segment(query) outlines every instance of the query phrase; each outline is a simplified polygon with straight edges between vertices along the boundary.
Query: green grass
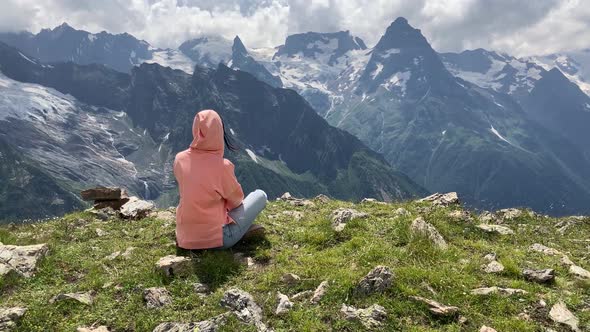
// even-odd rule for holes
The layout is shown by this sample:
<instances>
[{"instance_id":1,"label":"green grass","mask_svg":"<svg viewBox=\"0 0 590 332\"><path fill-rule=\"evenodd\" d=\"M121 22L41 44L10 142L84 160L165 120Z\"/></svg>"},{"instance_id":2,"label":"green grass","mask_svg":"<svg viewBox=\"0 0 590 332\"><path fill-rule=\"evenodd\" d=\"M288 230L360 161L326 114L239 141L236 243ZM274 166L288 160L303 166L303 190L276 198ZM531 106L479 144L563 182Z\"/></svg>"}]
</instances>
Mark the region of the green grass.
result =
<instances>
[{"instance_id":1,"label":"green grass","mask_svg":"<svg viewBox=\"0 0 590 332\"><path fill-rule=\"evenodd\" d=\"M539 331L549 326L559 331L546 317L550 306L560 300L564 300L586 330L590 324L590 283L573 279L557 258L527 251L532 243L538 242L565 252L578 265L590 270L588 250L590 242L578 241L590 238L590 224L588 220L573 227L564 235L557 233L554 224L557 219L528 216L504 223L516 231L515 236L498 236L482 233L473 223L454 221L446 216L452 208L424 209L427 205L410 202L391 204L357 204L335 201L325 204L316 201L316 207L295 207L283 202L272 202L257 220L269 230L266 238L243 243L230 251L178 252L174 244L174 225L152 218L136 221L99 221L87 213L75 213L46 223L0 227L0 243L11 244L49 243L50 252L39 265L37 274L29 279L11 278L1 281L0 307L23 306L29 308L15 331L74 331L78 326L106 325L114 331L150 331L162 321L190 322L203 320L227 311L218 304L225 290L235 286L250 292L263 309L265 322L277 331L354 331L363 329L360 324L343 320L339 312L342 303L364 308L376 303L385 307L388 317L382 329L386 331L477 331L484 324L500 331ZM395 273L393 286L384 293L361 298L354 297L352 291L358 281L377 265L388 265ZM286 316L274 316L276 291L289 295L306 290L313 290L323 280L329 280L328 292L318 306L299 301ZM194 274L183 278L165 278L154 269L159 257L177 253L189 255L194 261ZM416 216L422 216L440 231L449 244L448 251L437 250L425 239L409 232L409 225ZM431 315L425 306L407 299L411 295L425 296L445 304L458 306L466 322L439 319ZM330 212L339 207L351 207L370 214L370 218L351 221L340 234L330 228ZM143 288L165 286L173 296L173 305L160 309L147 309L142 298ZM556 268L557 279L554 285L541 285L525 281L520 275L521 268ZM91 307L73 302L48 303L57 293L93 290L97 294ZM470 295L472 288L498 286L525 289L529 294L511 297ZM487 274L480 270L484 255L495 251L506 270L499 274ZM233 260L234 252L241 252L256 259L258 267L248 268ZM255 331L253 327L242 324L233 317L220 330L225 331ZM207 283L214 292L202 299L192 289L195 282ZM130 246L135 247L130 259L118 258L110 262L104 258L116 251L123 251ZM303 279L291 287L280 280L284 273L295 273ZM299 222L281 213L287 210L301 210L306 215ZM397 218L393 212L399 207L407 208L413 215ZM517 315L526 311L533 320L521 320ZM547 301L548 308L537 308L540 299ZM108 235L97 237L96 228L106 231Z\"/></svg>"}]
</instances>

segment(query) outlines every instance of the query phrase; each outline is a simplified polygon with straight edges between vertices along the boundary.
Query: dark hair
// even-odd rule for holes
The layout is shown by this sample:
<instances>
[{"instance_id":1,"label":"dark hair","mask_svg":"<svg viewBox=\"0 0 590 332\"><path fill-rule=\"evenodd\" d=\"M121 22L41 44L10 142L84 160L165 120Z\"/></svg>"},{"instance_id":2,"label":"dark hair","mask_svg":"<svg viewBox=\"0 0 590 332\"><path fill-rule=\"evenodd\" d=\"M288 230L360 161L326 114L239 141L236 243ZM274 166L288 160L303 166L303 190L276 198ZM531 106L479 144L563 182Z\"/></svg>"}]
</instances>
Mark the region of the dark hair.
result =
<instances>
[{"instance_id":1,"label":"dark hair","mask_svg":"<svg viewBox=\"0 0 590 332\"><path fill-rule=\"evenodd\" d=\"M233 138L228 133L225 128L225 124L223 118L220 116L222 124L223 133L223 137L225 145L226 148L230 151L234 152L239 150L239 147Z\"/></svg>"}]
</instances>

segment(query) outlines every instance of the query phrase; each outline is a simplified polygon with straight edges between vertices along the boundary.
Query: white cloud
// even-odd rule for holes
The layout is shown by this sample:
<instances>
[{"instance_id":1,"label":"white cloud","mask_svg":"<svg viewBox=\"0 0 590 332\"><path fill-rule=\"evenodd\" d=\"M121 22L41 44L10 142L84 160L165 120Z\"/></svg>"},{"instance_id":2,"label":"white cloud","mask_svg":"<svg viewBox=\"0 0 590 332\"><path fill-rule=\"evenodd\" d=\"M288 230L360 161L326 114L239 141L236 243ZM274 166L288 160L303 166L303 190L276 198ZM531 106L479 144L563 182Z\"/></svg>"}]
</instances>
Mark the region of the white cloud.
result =
<instances>
[{"instance_id":1,"label":"white cloud","mask_svg":"<svg viewBox=\"0 0 590 332\"><path fill-rule=\"evenodd\" d=\"M413 26L420 28L438 51L459 51L464 49L481 47L503 51L517 55L541 54L563 50L590 47L590 8L585 0L543 0L527 1L505 0L373 0L369 2L365 0L100 0L3 0L0 6L0 30L31 30L35 32L42 28L56 26L65 21L74 27L95 32L105 30L116 33L128 32L159 47L175 47L185 40L204 34L220 34L228 38L238 35L251 47L274 46L281 44L288 34L311 31L331 32L341 30L348 30L361 37L370 45L376 43L389 24L398 16L405 16Z\"/></svg>"}]
</instances>

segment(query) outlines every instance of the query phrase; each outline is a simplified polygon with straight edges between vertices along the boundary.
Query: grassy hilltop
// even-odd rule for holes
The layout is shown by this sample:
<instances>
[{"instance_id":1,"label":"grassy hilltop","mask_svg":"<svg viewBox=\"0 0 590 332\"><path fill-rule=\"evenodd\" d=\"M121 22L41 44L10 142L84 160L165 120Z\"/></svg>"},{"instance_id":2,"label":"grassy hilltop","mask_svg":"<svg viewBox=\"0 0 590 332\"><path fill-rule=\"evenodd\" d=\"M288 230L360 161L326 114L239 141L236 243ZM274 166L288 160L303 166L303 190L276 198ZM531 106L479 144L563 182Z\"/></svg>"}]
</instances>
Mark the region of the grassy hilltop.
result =
<instances>
[{"instance_id":1,"label":"grassy hilltop","mask_svg":"<svg viewBox=\"0 0 590 332\"><path fill-rule=\"evenodd\" d=\"M315 199L303 206L296 206L287 201L271 202L258 220L268 231L265 239L252 239L229 251L178 252L174 244L174 222L167 210L135 222L114 218L104 221L89 212L73 213L58 219L36 224L3 226L0 230L0 243L20 245L47 243L50 250L38 265L36 274L29 279L8 274L1 282L0 307L26 307L27 311L18 321L13 331L75 331L78 327L105 326L111 331L150 331L163 322L189 323L203 321L228 311L220 302L228 288L238 288L251 294L262 310L262 321L275 331L360 331L368 329L358 320L347 320L341 311L342 304L364 309L378 303L386 311L386 318L374 330L393 331L478 331L484 325L500 331L569 331L571 327L551 321L549 313L553 305L562 300L579 321L580 332L590 328L590 280L571 274L569 265L562 263L565 255L579 267L590 270L590 218L547 218L525 210L494 217L477 215L458 206L436 207L428 203L408 202L387 204L376 202L353 203ZM388 267L393 274L392 284L383 291L360 295L354 291L362 278L379 265ZM293 308L281 315L276 315L277 291L289 296L308 290L314 291L322 281L327 281L326 293L317 304L311 304L308 297L293 301ZM191 270L186 276L166 276L156 269L157 260L168 255L186 255L192 259ZM160 308L147 308L143 290L151 287L166 287L173 302ZM432 224L448 244L446 250L421 233L412 231L412 223L419 217ZM332 229L332 212L340 208L351 208L368 216L351 219L340 233ZM425 304L409 297L419 296L459 308L458 314L443 317L433 314ZM555 269L555 281L546 285L523 278L522 269ZM256 326L242 322L231 313L218 331L257 331ZM93 302L88 305L75 301L51 301L58 293L91 292ZM504 294L474 295L472 289L493 286L525 290L525 294ZM484 231L476 226L481 223L500 224L515 232L507 235ZM488 274L484 269L489 262L485 256L493 252L504 270ZM536 243L555 249L560 253L545 254L529 248ZM200 294L195 291L195 283L202 283L209 287L210 293ZM299 276L300 280L288 282L282 278L287 272Z\"/></svg>"}]
</instances>

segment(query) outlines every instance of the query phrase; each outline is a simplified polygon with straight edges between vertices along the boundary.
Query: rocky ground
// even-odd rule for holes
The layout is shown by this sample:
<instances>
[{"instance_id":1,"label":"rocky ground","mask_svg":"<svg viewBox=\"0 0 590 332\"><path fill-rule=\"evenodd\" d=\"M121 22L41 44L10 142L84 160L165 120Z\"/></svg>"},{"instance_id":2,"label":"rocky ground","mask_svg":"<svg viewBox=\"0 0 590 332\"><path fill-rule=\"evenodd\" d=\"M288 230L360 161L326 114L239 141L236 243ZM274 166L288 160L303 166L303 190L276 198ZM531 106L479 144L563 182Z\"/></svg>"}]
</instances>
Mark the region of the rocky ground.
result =
<instances>
[{"instance_id":1,"label":"rocky ground","mask_svg":"<svg viewBox=\"0 0 590 332\"><path fill-rule=\"evenodd\" d=\"M455 194L432 195L425 200L389 204L367 198L357 205L320 196L312 200L296 199L288 195L270 204L258 220L268 231L265 238L252 239L231 250L191 252L177 250L174 243L174 209L153 211L151 205L135 200L116 211L109 207L99 211L74 213L52 221L27 225L10 225L0 228L0 331L321 331L383 330L388 331L588 331L590 327L590 217L549 218L527 210L515 209L478 213L462 209Z\"/></svg>"}]
</instances>

